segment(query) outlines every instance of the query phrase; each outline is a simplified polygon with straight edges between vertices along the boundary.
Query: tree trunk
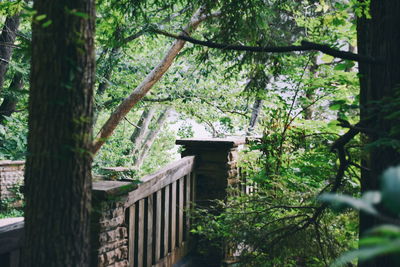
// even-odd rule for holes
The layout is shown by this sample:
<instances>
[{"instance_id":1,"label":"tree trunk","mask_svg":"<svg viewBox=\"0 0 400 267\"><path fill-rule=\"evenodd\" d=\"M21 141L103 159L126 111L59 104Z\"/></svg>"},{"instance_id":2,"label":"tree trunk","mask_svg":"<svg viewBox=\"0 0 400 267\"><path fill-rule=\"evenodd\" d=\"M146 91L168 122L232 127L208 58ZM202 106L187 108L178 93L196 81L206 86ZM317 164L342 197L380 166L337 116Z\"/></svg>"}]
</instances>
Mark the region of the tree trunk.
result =
<instances>
[{"instance_id":1,"label":"tree trunk","mask_svg":"<svg viewBox=\"0 0 400 267\"><path fill-rule=\"evenodd\" d=\"M400 140L399 132L393 134L392 130L399 125L399 118L390 119L386 116L394 111L390 106L399 98L400 70L400 27L400 1L396 0L372 0L370 10L372 19L360 18L358 24L358 46L360 54L371 56L375 58L382 59L385 63L375 64L359 63L360 79L360 100L361 110L360 117L364 127L381 135L363 135L363 139L366 144L370 144L383 136L391 134L390 138ZM361 177L361 188L363 192L371 190L379 190L379 177L386 168L396 165L400 163L400 155L397 149L390 146L379 145L381 146L374 146L367 152L363 152L363 165L371 171L363 169ZM379 220L365 214L360 214L360 233L361 235L371 228L380 224ZM377 259L359 264L359 266L365 267L398 266L391 257L382 257Z\"/></svg>"},{"instance_id":2,"label":"tree trunk","mask_svg":"<svg viewBox=\"0 0 400 267\"><path fill-rule=\"evenodd\" d=\"M107 54L104 71L103 80L100 82L96 91L96 95L95 99L99 99L106 91L110 85L110 81L109 81L112 75L114 69L114 65L118 63L118 54L120 53L121 49L118 47L113 47ZM100 113L103 108L103 103L100 104L99 100L95 101L94 112L93 125L96 125L97 120Z\"/></svg>"},{"instance_id":3,"label":"tree trunk","mask_svg":"<svg viewBox=\"0 0 400 267\"><path fill-rule=\"evenodd\" d=\"M104 94L104 93L110 85L109 81L111 77L114 67L114 65L118 63L118 58L117 60L118 54L119 54L121 49L118 47L113 47L109 53L106 60L104 73L103 80L99 85L97 90L96 95L100 96Z\"/></svg>"},{"instance_id":4,"label":"tree trunk","mask_svg":"<svg viewBox=\"0 0 400 267\"><path fill-rule=\"evenodd\" d=\"M94 63L94 29L95 9L93 0L61 0L55 1L35 0L34 9L38 15L46 14L46 20L32 20L32 59L30 83L28 151L26 164L25 179L26 190L25 235L21 262L21 266L89 266L89 214L91 194L91 171L92 157L90 151L90 146L92 139L92 105L95 61ZM41 25L51 20L49 25Z\"/></svg>"},{"instance_id":5,"label":"tree trunk","mask_svg":"<svg viewBox=\"0 0 400 267\"><path fill-rule=\"evenodd\" d=\"M5 21L5 23L0 36L0 94L2 90L5 79L5 75L7 71L8 65L12 55L14 42L15 42L16 35L20 22L20 18L19 14L12 16L8 16Z\"/></svg>"},{"instance_id":6,"label":"tree trunk","mask_svg":"<svg viewBox=\"0 0 400 267\"><path fill-rule=\"evenodd\" d=\"M156 138L160 132L168 117L171 112L171 108L165 108L161 113L155 124L155 127L148 134L142 146L140 153L137 158L136 157L133 164L136 169L140 168L150 149Z\"/></svg>"},{"instance_id":7,"label":"tree trunk","mask_svg":"<svg viewBox=\"0 0 400 267\"><path fill-rule=\"evenodd\" d=\"M305 120L312 120L314 111L313 106L309 106L309 104L314 102L315 100L315 89L313 88L307 88L305 94L305 96L308 101L309 102L302 106L303 110ZM310 77L310 79L317 79L318 77L317 71L318 67L317 62L317 57L315 56L311 59L311 63L308 68Z\"/></svg>"},{"instance_id":8,"label":"tree trunk","mask_svg":"<svg viewBox=\"0 0 400 267\"><path fill-rule=\"evenodd\" d=\"M246 136L251 136L251 135L253 132L257 122L263 104L263 100L259 98L255 98L257 99L255 100L252 108L252 112L250 120L248 129L246 133Z\"/></svg>"},{"instance_id":9,"label":"tree trunk","mask_svg":"<svg viewBox=\"0 0 400 267\"><path fill-rule=\"evenodd\" d=\"M176 40L170 48L163 59L146 77L141 84L137 86L133 92L126 98L122 102L111 115L105 124L104 124L94 142L91 150L93 154L96 154L97 152L105 142L112 134L119 123L132 108L136 104L142 99L153 86L153 85L157 83L169 68L178 54L187 42L183 40ZM203 15L205 8L201 7L193 16L189 24L183 29L182 34L187 34L195 30L201 22L208 18L208 15Z\"/></svg>"},{"instance_id":10,"label":"tree trunk","mask_svg":"<svg viewBox=\"0 0 400 267\"><path fill-rule=\"evenodd\" d=\"M15 73L8 90L10 92L4 98L3 102L0 106L0 124L4 124L5 117L8 117L16 111L16 106L18 102L18 97L15 96L15 92L20 91L22 90L23 86L23 76L21 73L17 72L18 73Z\"/></svg>"},{"instance_id":11,"label":"tree trunk","mask_svg":"<svg viewBox=\"0 0 400 267\"><path fill-rule=\"evenodd\" d=\"M145 109L142 114L140 120L139 118L138 126L132 134L130 138L133 143L133 148L130 154L131 155L135 157L138 155L143 145L144 140L149 131L149 126L151 121L154 116L156 110L154 106Z\"/></svg>"}]
</instances>

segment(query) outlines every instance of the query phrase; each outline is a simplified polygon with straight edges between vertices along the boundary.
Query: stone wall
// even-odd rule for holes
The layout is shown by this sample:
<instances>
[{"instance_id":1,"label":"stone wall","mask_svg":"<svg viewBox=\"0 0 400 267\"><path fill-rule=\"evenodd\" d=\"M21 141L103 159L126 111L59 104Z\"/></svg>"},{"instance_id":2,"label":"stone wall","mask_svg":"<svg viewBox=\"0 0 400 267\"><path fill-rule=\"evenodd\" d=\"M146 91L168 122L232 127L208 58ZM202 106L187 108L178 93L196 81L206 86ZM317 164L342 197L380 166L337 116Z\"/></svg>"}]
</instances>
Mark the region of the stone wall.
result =
<instances>
[{"instance_id":1,"label":"stone wall","mask_svg":"<svg viewBox=\"0 0 400 267\"><path fill-rule=\"evenodd\" d=\"M125 215L124 204L119 201L114 202L106 202L102 204L102 208L99 220L99 233L98 237L100 246L97 251L98 257L98 267L113 266L128 266L128 232L127 226L125 223Z\"/></svg>"},{"instance_id":2,"label":"stone wall","mask_svg":"<svg viewBox=\"0 0 400 267\"><path fill-rule=\"evenodd\" d=\"M119 267L128 266L128 223L129 214L126 214L126 210L124 206L128 192L133 190L138 186L133 184L125 182L109 181L102 181L93 183L93 200L91 233L92 255L91 265L101 267Z\"/></svg>"},{"instance_id":3,"label":"stone wall","mask_svg":"<svg viewBox=\"0 0 400 267\"><path fill-rule=\"evenodd\" d=\"M17 185L22 184L24 179L24 161L14 161L4 160L0 162L0 200L16 197L12 191L12 187L13 188Z\"/></svg>"}]
</instances>

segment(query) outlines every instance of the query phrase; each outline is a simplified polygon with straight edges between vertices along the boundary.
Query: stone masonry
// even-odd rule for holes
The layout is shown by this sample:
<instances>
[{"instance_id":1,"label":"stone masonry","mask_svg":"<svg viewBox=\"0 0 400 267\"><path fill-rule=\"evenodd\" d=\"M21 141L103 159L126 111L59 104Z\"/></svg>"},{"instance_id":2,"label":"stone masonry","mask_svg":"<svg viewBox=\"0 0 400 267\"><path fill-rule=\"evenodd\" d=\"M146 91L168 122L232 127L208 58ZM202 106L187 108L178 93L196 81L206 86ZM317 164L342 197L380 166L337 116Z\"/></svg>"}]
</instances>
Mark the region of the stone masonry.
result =
<instances>
[{"instance_id":1,"label":"stone masonry","mask_svg":"<svg viewBox=\"0 0 400 267\"><path fill-rule=\"evenodd\" d=\"M119 267L128 266L128 222L126 221L129 216L126 216L124 204L127 196L127 191L134 190L136 186L130 183L114 181L103 181L93 183L93 199L91 233L92 255L91 266L106 267Z\"/></svg>"},{"instance_id":2,"label":"stone masonry","mask_svg":"<svg viewBox=\"0 0 400 267\"><path fill-rule=\"evenodd\" d=\"M24 161L16 161L4 160L0 162L0 200L2 200L15 197L15 196L12 190L15 186L23 183L24 175Z\"/></svg>"}]
</instances>

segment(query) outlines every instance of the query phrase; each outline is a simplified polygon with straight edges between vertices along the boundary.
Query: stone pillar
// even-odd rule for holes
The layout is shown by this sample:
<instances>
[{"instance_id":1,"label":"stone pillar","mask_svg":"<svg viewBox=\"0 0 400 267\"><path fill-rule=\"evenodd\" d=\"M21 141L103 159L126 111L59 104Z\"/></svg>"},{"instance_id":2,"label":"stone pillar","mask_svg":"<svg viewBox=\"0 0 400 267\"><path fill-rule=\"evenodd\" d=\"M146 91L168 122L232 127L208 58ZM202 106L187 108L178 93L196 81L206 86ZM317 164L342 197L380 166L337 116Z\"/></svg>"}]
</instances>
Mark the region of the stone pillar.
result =
<instances>
[{"instance_id":1,"label":"stone pillar","mask_svg":"<svg viewBox=\"0 0 400 267\"><path fill-rule=\"evenodd\" d=\"M176 144L183 146L182 157L191 155L195 156L195 171L196 179L195 192L196 206L203 208L208 208L211 200L225 200L227 196L227 190L229 186L238 182L238 173L237 166L238 150L239 146L245 143L245 138L231 138L223 139L219 138L205 139L193 139L185 139L177 140ZM221 262L224 258L224 250L223 245L215 248L215 244L224 244L223 240L215 240L211 241L201 239L196 242L202 253L201 255L194 255L193 262L197 262L194 266L221 266Z\"/></svg>"},{"instance_id":2,"label":"stone pillar","mask_svg":"<svg viewBox=\"0 0 400 267\"><path fill-rule=\"evenodd\" d=\"M190 138L192 139L181 139L176 141L176 145L182 145L183 147L182 157L191 155L195 155L195 170L197 183L196 188L196 199L200 204L204 201L217 199L224 200L227 195L226 190L228 186L237 182L238 180L237 162L238 154L238 147L246 142L244 138L228 138L224 139L220 138L200 139Z\"/></svg>"},{"instance_id":3,"label":"stone pillar","mask_svg":"<svg viewBox=\"0 0 400 267\"><path fill-rule=\"evenodd\" d=\"M137 185L130 182L108 181L99 181L93 183L92 200L91 229L91 266L96 267L124 267L129 265L128 258L128 228L126 212L124 205L129 192L136 189Z\"/></svg>"}]
</instances>

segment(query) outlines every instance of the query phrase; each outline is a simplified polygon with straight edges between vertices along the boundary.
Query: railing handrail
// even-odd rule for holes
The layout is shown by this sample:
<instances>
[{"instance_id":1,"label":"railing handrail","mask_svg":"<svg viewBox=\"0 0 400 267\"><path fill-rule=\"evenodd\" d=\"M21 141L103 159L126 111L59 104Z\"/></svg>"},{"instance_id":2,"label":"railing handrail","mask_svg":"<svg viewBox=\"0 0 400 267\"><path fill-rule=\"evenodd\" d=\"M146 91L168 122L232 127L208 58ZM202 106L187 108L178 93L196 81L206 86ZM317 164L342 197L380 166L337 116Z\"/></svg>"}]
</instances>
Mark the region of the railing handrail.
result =
<instances>
[{"instance_id":1,"label":"railing handrail","mask_svg":"<svg viewBox=\"0 0 400 267\"><path fill-rule=\"evenodd\" d=\"M127 199L125 203L125 208L130 206L139 200L144 198L156 192L166 186L172 183L182 177L189 174L193 171L195 158L194 156L187 156L166 166L153 174L148 175L142 178L140 183L137 188L129 193Z\"/></svg>"}]
</instances>

